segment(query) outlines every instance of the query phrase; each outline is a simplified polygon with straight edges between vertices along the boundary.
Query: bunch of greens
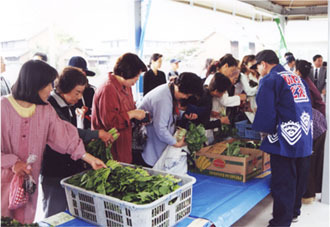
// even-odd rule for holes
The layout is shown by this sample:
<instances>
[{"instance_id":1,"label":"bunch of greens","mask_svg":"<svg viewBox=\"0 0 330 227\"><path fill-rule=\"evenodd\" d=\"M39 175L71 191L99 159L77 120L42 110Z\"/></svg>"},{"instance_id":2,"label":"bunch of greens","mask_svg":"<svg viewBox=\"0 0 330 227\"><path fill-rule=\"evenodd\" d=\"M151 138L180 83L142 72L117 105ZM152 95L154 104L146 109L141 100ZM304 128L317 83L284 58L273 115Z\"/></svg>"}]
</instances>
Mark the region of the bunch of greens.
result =
<instances>
[{"instance_id":1,"label":"bunch of greens","mask_svg":"<svg viewBox=\"0 0 330 227\"><path fill-rule=\"evenodd\" d=\"M76 175L67 180L67 183L89 190L114 197L125 201L137 204L148 204L169 193L174 191L180 187L178 184L180 180L170 175L162 176L164 175L151 175L145 170L139 167L134 168L121 166L119 163L113 160L109 160L106 164L109 168L100 169L95 171L91 170L82 175Z\"/></svg>"},{"instance_id":2,"label":"bunch of greens","mask_svg":"<svg viewBox=\"0 0 330 227\"><path fill-rule=\"evenodd\" d=\"M227 148L222 154L225 155L230 156L243 157L247 157L250 155L246 154L241 154L240 151L240 147L244 147L246 146L246 142L238 140L230 144L228 143L226 144Z\"/></svg>"},{"instance_id":3,"label":"bunch of greens","mask_svg":"<svg viewBox=\"0 0 330 227\"><path fill-rule=\"evenodd\" d=\"M236 128L231 126L232 125L222 124L221 127L221 131L220 133L222 138L227 137L233 137L237 136L237 130Z\"/></svg>"},{"instance_id":4,"label":"bunch of greens","mask_svg":"<svg viewBox=\"0 0 330 227\"><path fill-rule=\"evenodd\" d=\"M243 140L239 141L239 146L242 147L250 148L255 149L259 149L260 145L261 145L261 141L258 141L256 144L256 142L252 140L248 141L244 141Z\"/></svg>"},{"instance_id":5,"label":"bunch of greens","mask_svg":"<svg viewBox=\"0 0 330 227\"><path fill-rule=\"evenodd\" d=\"M108 145L108 147L106 147L105 143L100 139L95 139L87 144L85 147L86 151L96 157L100 159L104 162L106 162L109 160L113 159L112 157L111 150L112 144ZM114 140L113 142L118 139L119 136L116 128L113 128L108 131L108 132L112 134Z\"/></svg>"},{"instance_id":6,"label":"bunch of greens","mask_svg":"<svg viewBox=\"0 0 330 227\"><path fill-rule=\"evenodd\" d=\"M37 227L40 226L36 223L28 224L23 224L16 220L10 217L1 216L1 226L16 227Z\"/></svg>"},{"instance_id":7,"label":"bunch of greens","mask_svg":"<svg viewBox=\"0 0 330 227\"><path fill-rule=\"evenodd\" d=\"M194 125L196 124L190 123L189 128L187 132L185 140L187 144L189 151L193 154L198 151L202 148L204 144L207 140L205 133L205 129L202 124L197 125L199 126Z\"/></svg>"}]
</instances>

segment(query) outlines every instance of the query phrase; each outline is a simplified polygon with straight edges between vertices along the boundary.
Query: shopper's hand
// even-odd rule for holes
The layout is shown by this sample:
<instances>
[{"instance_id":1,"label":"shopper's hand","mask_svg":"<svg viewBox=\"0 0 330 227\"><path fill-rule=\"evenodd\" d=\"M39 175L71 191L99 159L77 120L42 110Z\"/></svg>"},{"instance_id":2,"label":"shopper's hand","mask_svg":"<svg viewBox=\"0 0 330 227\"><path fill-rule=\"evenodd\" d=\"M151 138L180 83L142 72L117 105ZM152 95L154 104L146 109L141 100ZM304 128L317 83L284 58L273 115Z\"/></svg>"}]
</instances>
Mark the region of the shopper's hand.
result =
<instances>
[{"instance_id":1,"label":"shopper's hand","mask_svg":"<svg viewBox=\"0 0 330 227\"><path fill-rule=\"evenodd\" d=\"M240 99L241 101L245 101L247 98L246 94L239 94Z\"/></svg>"},{"instance_id":2,"label":"shopper's hand","mask_svg":"<svg viewBox=\"0 0 330 227\"><path fill-rule=\"evenodd\" d=\"M211 111L211 115L210 116L214 118L219 118L220 117L220 113L215 111Z\"/></svg>"},{"instance_id":3,"label":"shopper's hand","mask_svg":"<svg viewBox=\"0 0 330 227\"><path fill-rule=\"evenodd\" d=\"M107 167L104 163L104 162L99 159L88 153L86 153L86 154L82 159L92 166L93 169L96 170L102 168L107 168Z\"/></svg>"},{"instance_id":4,"label":"shopper's hand","mask_svg":"<svg viewBox=\"0 0 330 227\"><path fill-rule=\"evenodd\" d=\"M99 129L99 137L106 145L107 146L114 141L114 139L111 133L105 131L101 129L100 131ZM117 134L119 134L118 132Z\"/></svg>"},{"instance_id":5,"label":"shopper's hand","mask_svg":"<svg viewBox=\"0 0 330 227\"><path fill-rule=\"evenodd\" d=\"M81 119L85 117L86 112L88 111L88 107L86 106L82 106L81 108L77 108L76 107L75 112L78 118L79 116Z\"/></svg>"},{"instance_id":6,"label":"shopper's hand","mask_svg":"<svg viewBox=\"0 0 330 227\"><path fill-rule=\"evenodd\" d=\"M224 116L226 117L221 117L220 119L222 124L225 124L229 125L230 124L230 120L229 120L228 116Z\"/></svg>"},{"instance_id":7,"label":"shopper's hand","mask_svg":"<svg viewBox=\"0 0 330 227\"><path fill-rule=\"evenodd\" d=\"M322 95L326 95L326 89L322 89L321 93Z\"/></svg>"},{"instance_id":8,"label":"shopper's hand","mask_svg":"<svg viewBox=\"0 0 330 227\"><path fill-rule=\"evenodd\" d=\"M144 110L138 109L134 109L136 110L132 110L128 112L129 118L132 119L134 118L138 120L141 120L145 118L146 112Z\"/></svg>"},{"instance_id":9,"label":"shopper's hand","mask_svg":"<svg viewBox=\"0 0 330 227\"><path fill-rule=\"evenodd\" d=\"M189 114L185 114L185 118L187 118L189 120L194 120L198 118L198 115L195 113L191 113L188 115Z\"/></svg>"},{"instance_id":10,"label":"shopper's hand","mask_svg":"<svg viewBox=\"0 0 330 227\"><path fill-rule=\"evenodd\" d=\"M31 174L32 169L31 166L32 165L27 165L26 163L21 161L17 161L12 167L12 171L16 174L20 176L23 176L27 174Z\"/></svg>"},{"instance_id":11,"label":"shopper's hand","mask_svg":"<svg viewBox=\"0 0 330 227\"><path fill-rule=\"evenodd\" d=\"M186 145L186 144L184 140L185 140L185 137L182 138L182 139L172 146L179 148L180 147L182 147Z\"/></svg>"}]
</instances>

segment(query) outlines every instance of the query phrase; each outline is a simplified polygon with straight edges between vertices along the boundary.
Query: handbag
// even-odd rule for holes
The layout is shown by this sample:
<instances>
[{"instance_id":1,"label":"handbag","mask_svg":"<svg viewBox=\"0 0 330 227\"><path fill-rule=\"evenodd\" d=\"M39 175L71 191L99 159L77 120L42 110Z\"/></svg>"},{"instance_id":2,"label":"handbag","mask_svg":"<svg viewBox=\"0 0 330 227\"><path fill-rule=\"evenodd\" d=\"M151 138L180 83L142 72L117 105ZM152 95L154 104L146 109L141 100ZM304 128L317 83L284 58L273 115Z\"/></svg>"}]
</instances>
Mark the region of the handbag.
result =
<instances>
[{"instance_id":1,"label":"handbag","mask_svg":"<svg viewBox=\"0 0 330 227\"><path fill-rule=\"evenodd\" d=\"M132 150L136 150L141 152L141 154L143 150L147 141L147 133L146 126L142 124L135 124L132 128Z\"/></svg>"}]
</instances>

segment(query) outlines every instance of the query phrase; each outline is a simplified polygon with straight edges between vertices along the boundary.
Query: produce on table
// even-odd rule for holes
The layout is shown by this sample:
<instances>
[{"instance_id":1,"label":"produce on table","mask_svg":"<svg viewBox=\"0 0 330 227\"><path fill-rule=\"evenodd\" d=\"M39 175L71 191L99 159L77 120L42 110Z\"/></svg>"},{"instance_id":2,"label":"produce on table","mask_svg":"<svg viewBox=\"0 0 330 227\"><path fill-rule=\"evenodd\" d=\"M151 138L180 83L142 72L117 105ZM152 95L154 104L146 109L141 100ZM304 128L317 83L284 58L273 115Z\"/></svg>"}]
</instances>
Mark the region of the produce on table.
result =
<instances>
[{"instance_id":1,"label":"produce on table","mask_svg":"<svg viewBox=\"0 0 330 227\"><path fill-rule=\"evenodd\" d=\"M230 144L228 143L226 144L227 148L223 154L223 155L232 156L243 157L247 157L250 155L246 154L241 154L240 151L240 147L244 147L248 148L257 149L260 147L260 142L257 144L256 145L254 141L245 141L237 140Z\"/></svg>"},{"instance_id":2,"label":"produce on table","mask_svg":"<svg viewBox=\"0 0 330 227\"><path fill-rule=\"evenodd\" d=\"M125 167L116 161L110 159L106 164L108 168L104 168L97 170L91 170L81 175L82 174L75 175L66 181L68 183L85 189L107 195L129 202L137 204L148 204L167 194L171 193L181 186L178 185L180 180L169 174L165 176L161 175L151 175L145 170L139 167L134 168L130 167Z\"/></svg>"},{"instance_id":3,"label":"produce on table","mask_svg":"<svg viewBox=\"0 0 330 227\"><path fill-rule=\"evenodd\" d=\"M195 164L196 162L196 167L202 171L208 168L211 164L210 160L207 157L203 156L199 156L196 161Z\"/></svg>"},{"instance_id":4,"label":"produce on table","mask_svg":"<svg viewBox=\"0 0 330 227\"><path fill-rule=\"evenodd\" d=\"M226 144L222 143L217 143L213 145L212 146L207 152L210 153L218 154L222 154L227 148Z\"/></svg>"},{"instance_id":5,"label":"produce on table","mask_svg":"<svg viewBox=\"0 0 330 227\"><path fill-rule=\"evenodd\" d=\"M16 227L37 227L40 226L36 223L28 224L23 224L16 220L10 217L1 216L1 226Z\"/></svg>"},{"instance_id":6,"label":"produce on table","mask_svg":"<svg viewBox=\"0 0 330 227\"><path fill-rule=\"evenodd\" d=\"M194 125L196 124L190 123L188 132L187 132L185 140L187 144L189 150L193 156L194 158L195 152L199 151L207 140L205 133L205 129L202 124L197 125L199 126Z\"/></svg>"},{"instance_id":7,"label":"produce on table","mask_svg":"<svg viewBox=\"0 0 330 227\"><path fill-rule=\"evenodd\" d=\"M112 143L106 147L104 142L100 139L96 139L90 142L89 142L87 146L85 146L86 151L96 157L102 160L103 162L107 162L109 160L113 159L112 156L111 151ZM112 134L114 140L113 142L118 139L119 136L116 128L113 128L108 131L108 132Z\"/></svg>"}]
</instances>

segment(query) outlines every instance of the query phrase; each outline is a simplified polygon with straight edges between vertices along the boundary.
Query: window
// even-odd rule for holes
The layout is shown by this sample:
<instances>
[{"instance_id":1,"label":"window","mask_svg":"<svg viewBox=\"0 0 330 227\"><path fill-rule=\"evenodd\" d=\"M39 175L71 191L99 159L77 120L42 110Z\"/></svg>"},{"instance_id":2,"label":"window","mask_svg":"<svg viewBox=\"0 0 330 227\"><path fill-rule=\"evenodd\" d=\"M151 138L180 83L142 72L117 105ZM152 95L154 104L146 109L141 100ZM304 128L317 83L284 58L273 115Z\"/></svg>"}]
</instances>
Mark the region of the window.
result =
<instances>
[{"instance_id":1,"label":"window","mask_svg":"<svg viewBox=\"0 0 330 227\"><path fill-rule=\"evenodd\" d=\"M253 42L249 42L249 49L251 54L255 54L255 43Z\"/></svg>"},{"instance_id":2,"label":"window","mask_svg":"<svg viewBox=\"0 0 330 227\"><path fill-rule=\"evenodd\" d=\"M231 45L231 54L234 56L232 57L238 58L239 56L239 45L238 41L230 41Z\"/></svg>"}]
</instances>

